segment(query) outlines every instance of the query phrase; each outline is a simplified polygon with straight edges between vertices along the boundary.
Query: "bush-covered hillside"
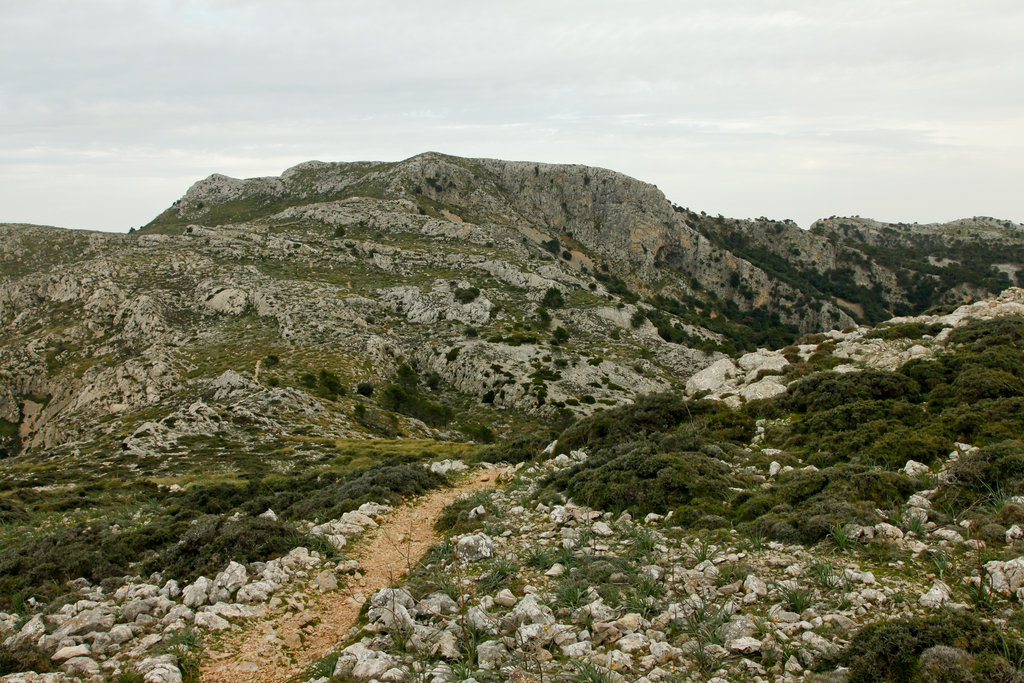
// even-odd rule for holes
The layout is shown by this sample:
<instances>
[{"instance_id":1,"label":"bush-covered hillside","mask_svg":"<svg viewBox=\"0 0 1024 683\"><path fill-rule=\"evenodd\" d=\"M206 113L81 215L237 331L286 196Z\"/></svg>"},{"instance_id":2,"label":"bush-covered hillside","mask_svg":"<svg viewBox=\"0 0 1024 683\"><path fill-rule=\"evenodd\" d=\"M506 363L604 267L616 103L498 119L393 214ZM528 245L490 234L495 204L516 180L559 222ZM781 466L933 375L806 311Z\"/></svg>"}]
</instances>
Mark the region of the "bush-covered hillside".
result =
<instances>
[{"instance_id":1,"label":"bush-covered hillside","mask_svg":"<svg viewBox=\"0 0 1024 683\"><path fill-rule=\"evenodd\" d=\"M936 516L941 523L974 519L985 539L998 540L1011 525L1024 522L1024 506L1015 503L994 509L996 503L1024 494L1024 318L1001 318L958 327L948 336L948 350L932 360L914 359L891 371L871 369L853 373L818 372L792 382L785 394L733 408L721 402L685 399L676 394L648 395L632 405L596 413L560 433L558 451L586 448L590 459L549 479L544 488L548 496L565 495L580 504L637 514L674 510L677 522L692 528L736 526L784 542L816 543L847 524L866 525L884 521L882 511L898 507L913 492L928 488L933 474L906 474L905 465L910 459L935 469L959 442L976 446L951 466L952 476L939 488ZM768 458L793 467L767 481L760 472ZM758 424L764 435L751 448Z\"/></svg>"}]
</instances>

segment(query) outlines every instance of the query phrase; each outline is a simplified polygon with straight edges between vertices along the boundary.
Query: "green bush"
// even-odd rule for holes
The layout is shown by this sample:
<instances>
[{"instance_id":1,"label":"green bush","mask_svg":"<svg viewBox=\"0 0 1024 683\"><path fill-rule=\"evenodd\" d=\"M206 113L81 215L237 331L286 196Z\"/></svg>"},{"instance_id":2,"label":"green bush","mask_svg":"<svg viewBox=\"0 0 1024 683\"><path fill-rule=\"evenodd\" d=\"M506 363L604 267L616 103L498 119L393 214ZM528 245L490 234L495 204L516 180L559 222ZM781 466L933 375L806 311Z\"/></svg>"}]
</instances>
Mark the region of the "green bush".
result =
<instances>
[{"instance_id":1,"label":"green bush","mask_svg":"<svg viewBox=\"0 0 1024 683\"><path fill-rule=\"evenodd\" d=\"M145 563L145 571L158 571L182 581L191 581L201 575L211 576L219 572L232 560L244 563L267 560L284 554L297 545L296 541L301 536L296 528L280 521L257 517L243 517L237 520L212 515L201 519L184 533L178 541Z\"/></svg>"},{"instance_id":2,"label":"green bush","mask_svg":"<svg viewBox=\"0 0 1024 683\"><path fill-rule=\"evenodd\" d=\"M1024 443L1016 440L1007 440L962 456L950 469L950 482L938 490L934 501L940 509L949 509L959 513L970 510L976 514L981 504L1011 496L1024 494ZM1016 523L1011 519L1006 519L1009 524Z\"/></svg>"},{"instance_id":3,"label":"green bush","mask_svg":"<svg viewBox=\"0 0 1024 683\"><path fill-rule=\"evenodd\" d=\"M816 543L826 538L832 528L853 524L871 524L884 521L875 509L889 505L890 501L904 499L917 489L918 483L902 473L881 470L861 465L842 464L816 471L798 470L781 474L768 488L740 493L732 502L732 519L768 537L783 542Z\"/></svg>"},{"instance_id":4,"label":"green bush","mask_svg":"<svg viewBox=\"0 0 1024 683\"><path fill-rule=\"evenodd\" d=\"M552 286L547 289L541 300L540 305L546 308L562 308L565 304L564 296L558 288Z\"/></svg>"},{"instance_id":5,"label":"green bush","mask_svg":"<svg viewBox=\"0 0 1024 683\"><path fill-rule=\"evenodd\" d=\"M839 374L828 372L809 376L790 385L783 401L789 410L797 412L813 412L831 409L857 401L895 399L907 400L912 402L918 400L920 389L915 381L900 373L871 369L860 372Z\"/></svg>"},{"instance_id":6,"label":"green bush","mask_svg":"<svg viewBox=\"0 0 1024 683\"><path fill-rule=\"evenodd\" d=\"M416 418L431 426L443 426L448 424L453 417L454 413L450 407L430 401L398 384L392 384L385 387L380 393L379 404L384 408Z\"/></svg>"},{"instance_id":7,"label":"green bush","mask_svg":"<svg viewBox=\"0 0 1024 683\"><path fill-rule=\"evenodd\" d=\"M958 611L946 611L933 615L889 620L871 624L860 630L838 656L824 659L818 666L823 669L839 664L849 667L849 679L850 683L900 682L921 681L921 655L931 647L944 646L961 649L972 656L969 666L970 677L957 680L994 681L998 680L1011 681L1020 680L1012 663L1024 660L1024 644L970 613Z\"/></svg>"},{"instance_id":8,"label":"green bush","mask_svg":"<svg viewBox=\"0 0 1024 683\"><path fill-rule=\"evenodd\" d=\"M951 392L959 402L972 403L985 399L1010 397L1024 395L1024 382L1008 372L981 367L972 367L966 369L958 375L950 387Z\"/></svg>"},{"instance_id":9,"label":"green bush","mask_svg":"<svg viewBox=\"0 0 1024 683\"><path fill-rule=\"evenodd\" d=\"M323 368L317 375L310 373L304 373L300 378L300 384L304 387L314 391L317 395L330 400L335 400L346 393L346 389L337 376L332 372Z\"/></svg>"},{"instance_id":10,"label":"green bush","mask_svg":"<svg viewBox=\"0 0 1024 683\"><path fill-rule=\"evenodd\" d=\"M471 439L477 442L489 444L494 442L496 438L494 431L485 425L473 424L469 424L461 427L461 431Z\"/></svg>"},{"instance_id":11,"label":"green bush","mask_svg":"<svg viewBox=\"0 0 1024 683\"><path fill-rule=\"evenodd\" d=\"M475 300L480 295L480 290L476 287L472 287L465 288L457 288L454 292L454 298L462 304L468 304Z\"/></svg>"},{"instance_id":12,"label":"green bush","mask_svg":"<svg viewBox=\"0 0 1024 683\"><path fill-rule=\"evenodd\" d=\"M878 328L865 335L866 339L877 338L889 340L904 339L919 339L926 335L933 336L941 331L945 327L941 324L931 324L920 322L912 322L883 326Z\"/></svg>"},{"instance_id":13,"label":"green bush","mask_svg":"<svg viewBox=\"0 0 1024 683\"><path fill-rule=\"evenodd\" d=\"M640 397L631 405L596 413L581 420L567 429L560 435L556 449L557 454L580 448L593 447L618 440L638 437L644 434L667 432L692 416L695 402L686 403L678 394L654 394Z\"/></svg>"},{"instance_id":14,"label":"green bush","mask_svg":"<svg viewBox=\"0 0 1024 683\"><path fill-rule=\"evenodd\" d=\"M614 511L628 510L637 514L652 512L664 513L680 506L698 504L717 511L733 495L729 488L738 483L732 476L728 467L718 459L698 452L659 453L653 443L635 441L596 451L587 461L565 471L552 475L542 482L544 489L563 492L578 503L599 509Z\"/></svg>"},{"instance_id":15,"label":"green bush","mask_svg":"<svg viewBox=\"0 0 1024 683\"><path fill-rule=\"evenodd\" d=\"M953 329L948 337L948 341L953 344L963 344L977 353L994 346L1005 345L1020 348L1024 347L1024 317L1016 316L1007 316L986 320L973 320L962 326Z\"/></svg>"}]
</instances>

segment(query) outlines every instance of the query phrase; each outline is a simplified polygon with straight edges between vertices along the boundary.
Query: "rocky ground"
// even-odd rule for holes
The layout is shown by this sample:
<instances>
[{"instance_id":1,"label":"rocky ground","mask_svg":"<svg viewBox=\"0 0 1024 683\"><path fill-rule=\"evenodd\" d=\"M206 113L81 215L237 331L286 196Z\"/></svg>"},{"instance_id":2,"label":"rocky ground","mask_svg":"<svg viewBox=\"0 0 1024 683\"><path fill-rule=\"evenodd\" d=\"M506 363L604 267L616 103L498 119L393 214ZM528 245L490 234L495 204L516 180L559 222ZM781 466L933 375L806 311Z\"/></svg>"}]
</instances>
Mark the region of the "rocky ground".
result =
<instances>
[{"instance_id":1,"label":"rocky ground","mask_svg":"<svg viewBox=\"0 0 1024 683\"><path fill-rule=\"evenodd\" d=\"M984 498L983 507L951 515L935 501L946 500L980 447L962 442L930 464L908 460L899 471L921 486L874 513L885 521L837 525L818 543L781 543L749 527L694 528L668 509L638 517L588 507L550 489L560 473L580 471L591 457L585 449L557 454L558 442L516 466L510 482L451 504L437 524L447 534L397 583L366 595L359 562L330 559L300 547L268 562L230 563L220 574L184 585L152 577L127 577L113 589L73 580L74 598L55 611L0 615L0 632L7 650L33 650L59 665L63 673L7 675L2 682L140 680L151 683L198 679L199 663L224 633L246 633L273 611L302 615L316 595L358 587L366 600L364 617L298 680L319 683L330 681L680 681L917 680L1020 680L1024 653L1019 641L1024 590L1024 531L1020 524L992 525L993 514L1011 520L1024 505L1021 491L1004 490ZM942 315L897 319L875 330L857 329L825 335L785 352L761 351L712 366L690 380L688 391L730 404L759 400L766 378L784 388L795 380L784 367L828 355L830 370L840 375L943 356L954 330L983 321L1019 321L1024 314L1024 291L1015 289ZM756 490L818 468L772 446L772 421L759 420L752 440L722 463ZM877 623L953 629L951 635L915 650L905 676L875 671L855 654L876 647L891 658L914 646L895 630L880 646ZM390 508L372 503L308 529L340 549L389 516ZM468 468L459 460L443 460L430 466L443 475ZM275 633L288 649L302 649L303 634ZM976 649L991 639L1000 649L994 654ZM907 339L908 324L929 332Z\"/></svg>"}]
</instances>

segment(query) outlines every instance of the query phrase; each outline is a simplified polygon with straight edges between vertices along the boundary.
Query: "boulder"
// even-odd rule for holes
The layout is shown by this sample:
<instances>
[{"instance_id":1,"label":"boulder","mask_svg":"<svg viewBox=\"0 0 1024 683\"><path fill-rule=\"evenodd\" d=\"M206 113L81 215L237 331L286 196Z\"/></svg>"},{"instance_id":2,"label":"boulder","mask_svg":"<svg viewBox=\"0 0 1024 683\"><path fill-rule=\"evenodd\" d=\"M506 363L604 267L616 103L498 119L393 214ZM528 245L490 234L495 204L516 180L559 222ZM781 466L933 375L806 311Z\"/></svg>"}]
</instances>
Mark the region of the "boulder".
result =
<instances>
[{"instance_id":1,"label":"boulder","mask_svg":"<svg viewBox=\"0 0 1024 683\"><path fill-rule=\"evenodd\" d=\"M738 370L735 364L728 358L723 358L691 376L686 383L686 391L690 395L704 391L715 391L722 388L726 381L737 376Z\"/></svg>"},{"instance_id":2,"label":"boulder","mask_svg":"<svg viewBox=\"0 0 1024 683\"><path fill-rule=\"evenodd\" d=\"M230 623L222 617L210 612L201 612L196 614L194 622L196 626L204 628L213 631L218 631L225 630L230 628Z\"/></svg>"},{"instance_id":3,"label":"boulder","mask_svg":"<svg viewBox=\"0 0 1024 683\"><path fill-rule=\"evenodd\" d=\"M94 660L85 656L77 656L69 659L65 661L61 668L69 675L85 679L96 676L100 673L100 665Z\"/></svg>"},{"instance_id":4,"label":"boulder","mask_svg":"<svg viewBox=\"0 0 1024 683\"><path fill-rule=\"evenodd\" d=\"M317 589L321 592L327 592L335 590L338 588L338 583L336 575L333 571L324 570L319 573L316 578L316 583Z\"/></svg>"},{"instance_id":5,"label":"boulder","mask_svg":"<svg viewBox=\"0 0 1024 683\"><path fill-rule=\"evenodd\" d=\"M187 606L193 608L199 607L208 603L210 598L211 591L214 585L213 581L201 575L196 581L188 585L183 589L182 596L182 602Z\"/></svg>"},{"instance_id":6,"label":"boulder","mask_svg":"<svg viewBox=\"0 0 1024 683\"><path fill-rule=\"evenodd\" d=\"M495 670L499 669L502 663L508 659L508 650L500 641L494 640L490 640L479 644L477 647L477 658L479 668L483 670Z\"/></svg>"},{"instance_id":7,"label":"boulder","mask_svg":"<svg viewBox=\"0 0 1024 683\"><path fill-rule=\"evenodd\" d=\"M937 609L951 598L949 587L941 581L935 581L930 589L919 598L919 603L924 607L932 609Z\"/></svg>"},{"instance_id":8,"label":"boulder","mask_svg":"<svg viewBox=\"0 0 1024 683\"><path fill-rule=\"evenodd\" d=\"M515 625L532 624L550 625L555 623L555 618L551 609L545 605L541 603L535 595L531 594L523 598L510 613L509 618Z\"/></svg>"},{"instance_id":9,"label":"boulder","mask_svg":"<svg viewBox=\"0 0 1024 683\"><path fill-rule=\"evenodd\" d=\"M488 558L493 555L494 543L490 537L481 532L477 534L463 537L456 542L455 553L458 558L464 561L473 562Z\"/></svg>"},{"instance_id":10,"label":"boulder","mask_svg":"<svg viewBox=\"0 0 1024 683\"><path fill-rule=\"evenodd\" d=\"M79 645L62 647L51 656L51 660L55 662L64 661L76 657L84 657L90 654L90 647L84 643Z\"/></svg>"},{"instance_id":11,"label":"boulder","mask_svg":"<svg viewBox=\"0 0 1024 683\"><path fill-rule=\"evenodd\" d=\"M929 467L922 463L912 460L908 460L902 470L909 476L916 476L926 474L929 472Z\"/></svg>"},{"instance_id":12,"label":"boulder","mask_svg":"<svg viewBox=\"0 0 1024 683\"><path fill-rule=\"evenodd\" d=\"M761 642L755 638L746 636L727 641L725 647L732 652L747 655L758 653L761 649Z\"/></svg>"},{"instance_id":13,"label":"boulder","mask_svg":"<svg viewBox=\"0 0 1024 683\"><path fill-rule=\"evenodd\" d=\"M171 654L167 654L144 659L135 667L142 675L145 683L182 683L182 674L177 665L177 658Z\"/></svg>"}]
</instances>

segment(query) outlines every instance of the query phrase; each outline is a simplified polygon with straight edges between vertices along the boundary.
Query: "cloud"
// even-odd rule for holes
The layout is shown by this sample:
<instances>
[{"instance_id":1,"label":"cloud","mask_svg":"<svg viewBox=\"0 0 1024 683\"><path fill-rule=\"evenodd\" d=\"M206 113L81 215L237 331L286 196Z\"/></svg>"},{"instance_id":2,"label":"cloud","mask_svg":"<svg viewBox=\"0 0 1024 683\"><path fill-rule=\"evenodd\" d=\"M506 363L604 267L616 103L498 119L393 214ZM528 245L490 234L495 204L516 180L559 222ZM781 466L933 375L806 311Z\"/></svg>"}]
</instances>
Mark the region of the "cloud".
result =
<instances>
[{"instance_id":1,"label":"cloud","mask_svg":"<svg viewBox=\"0 0 1024 683\"><path fill-rule=\"evenodd\" d=\"M1022 219L1024 129L1019 112L1024 103L1023 5L997 0L968 5L950 0L864 0L853 4L766 0L683 1L483 3L453 0L362 3L254 1L45 1L0 5L0 61L17 67L0 71L0 219L119 230L149 221L197 179L215 171L238 176L274 174L302 160L400 159L430 149L454 154L602 165L656 183L675 202L714 213L792 217L805 225L822 214L853 213L895 220L935 220L984 213Z\"/></svg>"}]
</instances>

